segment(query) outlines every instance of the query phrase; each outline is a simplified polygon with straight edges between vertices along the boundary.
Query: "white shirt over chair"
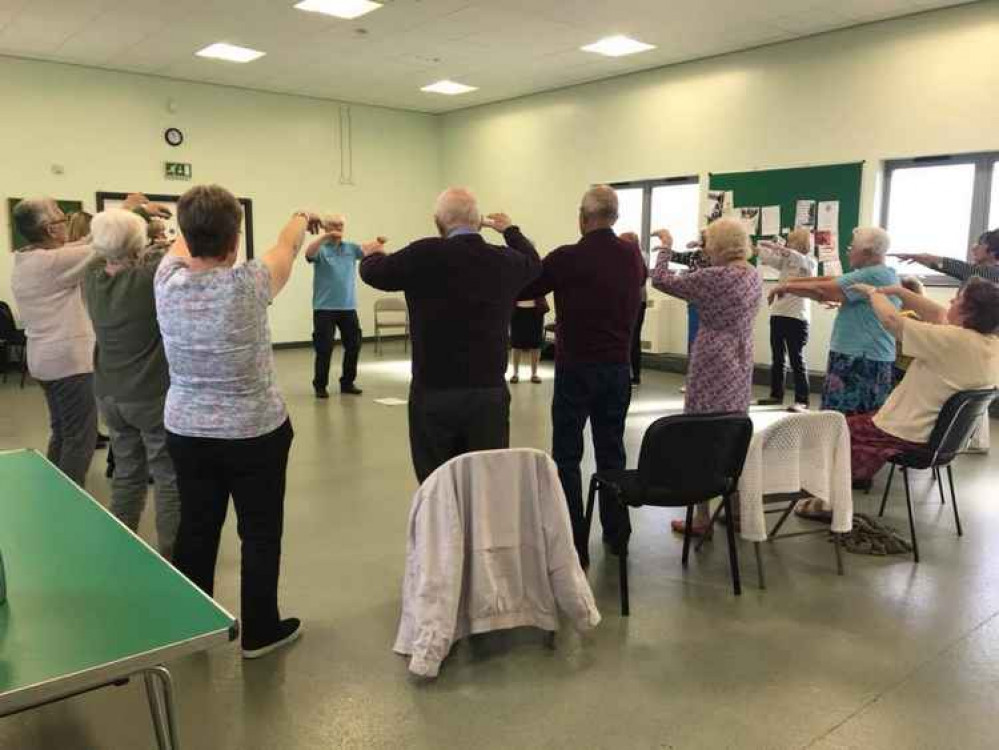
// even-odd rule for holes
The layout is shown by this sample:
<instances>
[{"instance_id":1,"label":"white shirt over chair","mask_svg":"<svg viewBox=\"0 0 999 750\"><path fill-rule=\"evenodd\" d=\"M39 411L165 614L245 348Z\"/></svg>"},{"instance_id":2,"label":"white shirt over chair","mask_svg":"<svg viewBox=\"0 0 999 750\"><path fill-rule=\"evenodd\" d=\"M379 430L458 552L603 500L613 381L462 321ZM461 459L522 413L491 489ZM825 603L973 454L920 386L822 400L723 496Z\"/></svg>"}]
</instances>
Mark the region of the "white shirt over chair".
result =
<instances>
[{"instance_id":1,"label":"white shirt over chair","mask_svg":"<svg viewBox=\"0 0 999 750\"><path fill-rule=\"evenodd\" d=\"M754 425L754 433L739 484L742 539L757 542L766 540L767 536L764 502L764 495L804 491L832 506L831 531L844 534L852 529L853 504L849 431L844 417L840 412L823 411L804 414L790 414L779 412L758 412L751 414Z\"/></svg>"},{"instance_id":2,"label":"white shirt over chair","mask_svg":"<svg viewBox=\"0 0 999 750\"><path fill-rule=\"evenodd\" d=\"M560 609L578 631L589 629L600 623L600 616L575 552L566 502L554 463L544 452L527 449L476 452L457 457L436 470L415 494L410 514L401 621L394 649L398 654L411 655L410 672L433 678L455 642L470 634L527 626L556 631Z\"/></svg>"}]
</instances>

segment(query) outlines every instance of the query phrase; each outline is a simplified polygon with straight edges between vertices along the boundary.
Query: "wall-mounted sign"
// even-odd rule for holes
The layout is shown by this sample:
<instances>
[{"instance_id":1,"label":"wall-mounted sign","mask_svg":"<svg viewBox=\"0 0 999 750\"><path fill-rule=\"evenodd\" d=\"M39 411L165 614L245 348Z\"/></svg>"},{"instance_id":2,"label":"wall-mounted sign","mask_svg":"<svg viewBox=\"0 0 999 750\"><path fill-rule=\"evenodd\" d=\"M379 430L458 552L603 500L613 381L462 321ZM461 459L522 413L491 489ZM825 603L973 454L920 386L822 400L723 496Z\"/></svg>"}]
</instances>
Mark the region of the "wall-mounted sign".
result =
<instances>
[{"instance_id":1,"label":"wall-mounted sign","mask_svg":"<svg viewBox=\"0 0 999 750\"><path fill-rule=\"evenodd\" d=\"M193 171L192 164L186 163L165 162L165 176L167 179L182 180L191 180L193 176Z\"/></svg>"}]
</instances>

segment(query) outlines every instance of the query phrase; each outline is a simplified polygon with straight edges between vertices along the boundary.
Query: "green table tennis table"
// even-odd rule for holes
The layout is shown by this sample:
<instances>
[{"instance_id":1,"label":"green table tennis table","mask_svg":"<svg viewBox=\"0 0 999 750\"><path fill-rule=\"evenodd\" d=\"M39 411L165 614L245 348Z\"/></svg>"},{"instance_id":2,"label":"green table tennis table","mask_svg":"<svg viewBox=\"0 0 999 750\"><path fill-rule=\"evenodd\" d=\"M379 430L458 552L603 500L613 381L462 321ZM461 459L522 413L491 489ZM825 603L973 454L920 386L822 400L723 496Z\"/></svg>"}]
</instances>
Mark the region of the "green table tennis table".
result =
<instances>
[{"instance_id":1,"label":"green table tennis table","mask_svg":"<svg viewBox=\"0 0 999 750\"><path fill-rule=\"evenodd\" d=\"M179 748L171 677L163 662L234 640L238 632L237 620L197 588L36 451L0 452L0 551L6 571L7 601L0 606L0 718L104 687L125 684L131 677L143 677L158 746L164 750Z\"/></svg>"}]
</instances>

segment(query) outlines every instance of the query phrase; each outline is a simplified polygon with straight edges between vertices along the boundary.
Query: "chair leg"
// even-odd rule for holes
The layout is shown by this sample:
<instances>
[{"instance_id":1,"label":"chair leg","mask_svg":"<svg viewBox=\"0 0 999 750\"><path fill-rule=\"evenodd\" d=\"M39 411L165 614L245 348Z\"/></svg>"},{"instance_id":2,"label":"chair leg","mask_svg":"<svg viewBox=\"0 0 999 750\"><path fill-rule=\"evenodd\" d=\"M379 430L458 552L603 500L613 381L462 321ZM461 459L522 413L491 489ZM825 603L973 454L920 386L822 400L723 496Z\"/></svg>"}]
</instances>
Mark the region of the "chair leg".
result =
<instances>
[{"instance_id":1,"label":"chair leg","mask_svg":"<svg viewBox=\"0 0 999 750\"><path fill-rule=\"evenodd\" d=\"M599 482L595 474L591 479L584 519L584 527L585 537L588 543L590 536L592 521L596 499L597 492L599 487Z\"/></svg>"},{"instance_id":2,"label":"chair leg","mask_svg":"<svg viewBox=\"0 0 999 750\"><path fill-rule=\"evenodd\" d=\"M790 515L800 500L801 499L791 500L787 507L783 512L780 518L773 528L768 534L768 542L775 538L779 531Z\"/></svg>"},{"instance_id":3,"label":"chair leg","mask_svg":"<svg viewBox=\"0 0 999 750\"><path fill-rule=\"evenodd\" d=\"M952 466L948 463L947 468L948 477L951 493L952 505L958 537L963 536L963 531L959 515L954 482L953 477Z\"/></svg>"},{"instance_id":4,"label":"chair leg","mask_svg":"<svg viewBox=\"0 0 999 750\"><path fill-rule=\"evenodd\" d=\"M731 574L734 594L737 596L741 595L741 583L740 579L735 535L733 514L731 508L731 496L726 494L723 499L726 517L726 530L728 542Z\"/></svg>"},{"instance_id":5,"label":"chair leg","mask_svg":"<svg viewBox=\"0 0 999 750\"><path fill-rule=\"evenodd\" d=\"M694 506L690 504L687 508L684 533L682 559L682 567L687 569L688 563L691 535L690 532L693 520L694 510Z\"/></svg>"},{"instance_id":6,"label":"chair leg","mask_svg":"<svg viewBox=\"0 0 999 750\"><path fill-rule=\"evenodd\" d=\"M713 530L714 526L724 507L724 503L720 503L710 518L708 526L695 547L695 552L700 552L701 549L708 536Z\"/></svg>"},{"instance_id":7,"label":"chair leg","mask_svg":"<svg viewBox=\"0 0 999 750\"><path fill-rule=\"evenodd\" d=\"M907 469L903 467L902 474L905 486L906 502L913 550L914 562L919 563L919 558L918 543L916 534L909 482Z\"/></svg>"},{"instance_id":8,"label":"chair leg","mask_svg":"<svg viewBox=\"0 0 999 750\"><path fill-rule=\"evenodd\" d=\"M890 491L895 470L895 464L890 464L890 472L885 488L878 516L882 517L885 511L889 494Z\"/></svg>"},{"instance_id":9,"label":"chair leg","mask_svg":"<svg viewBox=\"0 0 999 750\"><path fill-rule=\"evenodd\" d=\"M758 585L761 590L765 590L766 586L763 561L761 551L761 542L754 542L754 549L758 573Z\"/></svg>"},{"instance_id":10,"label":"chair leg","mask_svg":"<svg viewBox=\"0 0 999 750\"><path fill-rule=\"evenodd\" d=\"M844 575L844 568L842 552L842 540L843 534L833 532L833 539L836 558L837 574L841 576Z\"/></svg>"},{"instance_id":11,"label":"chair leg","mask_svg":"<svg viewBox=\"0 0 999 750\"><path fill-rule=\"evenodd\" d=\"M946 502L942 480L940 472L939 467L933 467L933 473L937 483L941 504L945 506Z\"/></svg>"},{"instance_id":12,"label":"chair leg","mask_svg":"<svg viewBox=\"0 0 999 750\"><path fill-rule=\"evenodd\" d=\"M621 614L624 618L630 616L630 607L627 570L628 566L628 558L627 549L625 548L619 558L619 579L621 610Z\"/></svg>"}]
</instances>

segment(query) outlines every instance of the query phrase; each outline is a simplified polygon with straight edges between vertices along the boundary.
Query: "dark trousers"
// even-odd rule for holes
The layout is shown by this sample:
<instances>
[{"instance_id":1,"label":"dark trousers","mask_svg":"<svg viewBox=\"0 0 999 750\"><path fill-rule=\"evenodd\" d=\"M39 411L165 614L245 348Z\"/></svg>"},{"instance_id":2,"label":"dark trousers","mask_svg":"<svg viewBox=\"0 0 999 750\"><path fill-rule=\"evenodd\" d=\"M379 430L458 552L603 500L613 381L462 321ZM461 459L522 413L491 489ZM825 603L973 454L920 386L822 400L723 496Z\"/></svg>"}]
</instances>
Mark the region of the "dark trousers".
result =
<instances>
[{"instance_id":1,"label":"dark trousers","mask_svg":"<svg viewBox=\"0 0 999 750\"><path fill-rule=\"evenodd\" d=\"M94 387L94 377L92 372L49 381L39 381L46 399L49 411L51 432L47 452L47 458L82 488L85 484L85 479L95 450L98 426L97 421L98 410Z\"/></svg>"},{"instance_id":2,"label":"dark trousers","mask_svg":"<svg viewBox=\"0 0 999 750\"><path fill-rule=\"evenodd\" d=\"M641 383L641 376L642 362L641 335L646 313L647 303L643 301L640 305L638 315L632 335L631 350L631 374L632 382L637 383Z\"/></svg>"},{"instance_id":3,"label":"dark trousers","mask_svg":"<svg viewBox=\"0 0 999 750\"><path fill-rule=\"evenodd\" d=\"M580 464L584 453L583 432L588 419L591 423L597 471L624 470L626 463L624 440L625 422L631 398L628 364L592 364L567 366L557 364L552 409L553 433L553 456L568 503L576 548L582 556L586 550L582 481ZM625 543L630 536L631 527L627 509L619 506L615 499L602 494L600 500L600 517L605 540L614 545Z\"/></svg>"},{"instance_id":4,"label":"dark trousers","mask_svg":"<svg viewBox=\"0 0 999 750\"><path fill-rule=\"evenodd\" d=\"M181 504L181 519L174 551L174 565L209 596L213 595L215 571L220 535L227 515L229 496L233 498L241 544L241 603L243 644L253 648L275 637L280 619L277 598L287 462L293 435L290 419L277 429L259 437L233 440L190 437L167 433L167 446L176 470Z\"/></svg>"},{"instance_id":5,"label":"dark trousers","mask_svg":"<svg viewBox=\"0 0 999 750\"><path fill-rule=\"evenodd\" d=\"M772 316L770 320L770 336L772 352L771 385L771 397L780 400L784 398L785 378L785 350L789 360L794 379L795 395L795 402L805 404L809 402L809 388L807 372L802 352L808 340L808 323L799 319L782 316Z\"/></svg>"},{"instance_id":6,"label":"dark trousers","mask_svg":"<svg viewBox=\"0 0 999 750\"><path fill-rule=\"evenodd\" d=\"M497 388L468 388L429 390L412 387L409 400L409 427L412 458L416 475L421 484L440 466L455 457L469 452L509 448L509 426L510 394L505 385Z\"/></svg>"},{"instance_id":7,"label":"dark trousers","mask_svg":"<svg viewBox=\"0 0 999 750\"><path fill-rule=\"evenodd\" d=\"M362 334L356 310L314 310L313 317L314 326L313 333L313 343L316 354L313 387L325 389L328 385L330 366L334 343L336 329L339 328L341 339L344 349L342 372L340 380L341 387L350 387L356 379L358 358L362 343Z\"/></svg>"}]
</instances>

